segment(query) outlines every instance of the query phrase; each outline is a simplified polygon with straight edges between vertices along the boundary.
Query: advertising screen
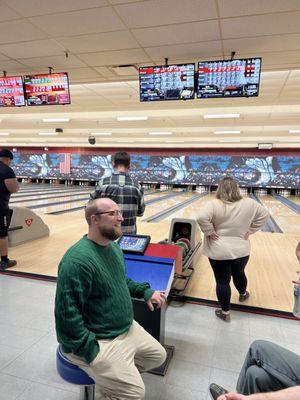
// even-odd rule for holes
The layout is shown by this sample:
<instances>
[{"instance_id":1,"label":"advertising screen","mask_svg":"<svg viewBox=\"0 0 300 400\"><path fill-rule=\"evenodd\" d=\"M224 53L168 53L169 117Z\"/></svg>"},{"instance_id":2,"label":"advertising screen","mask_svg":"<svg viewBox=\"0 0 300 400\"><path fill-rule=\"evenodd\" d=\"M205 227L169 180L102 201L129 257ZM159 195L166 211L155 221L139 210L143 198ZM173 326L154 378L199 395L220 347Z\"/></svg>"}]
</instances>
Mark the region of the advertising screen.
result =
<instances>
[{"instance_id":1,"label":"advertising screen","mask_svg":"<svg viewBox=\"0 0 300 400\"><path fill-rule=\"evenodd\" d=\"M261 65L261 58L251 58L247 59L226 60L214 61L202 61L198 63L197 98L208 98L231 97L249 97L258 96Z\"/></svg>"},{"instance_id":2,"label":"advertising screen","mask_svg":"<svg viewBox=\"0 0 300 400\"><path fill-rule=\"evenodd\" d=\"M23 81L21 76L12 76L8 77L0 77L0 107L5 107L24 106L25 104L24 92L23 85Z\"/></svg>"},{"instance_id":3,"label":"advertising screen","mask_svg":"<svg viewBox=\"0 0 300 400\"><path fill-rule=\"evenodd\" d=\"M142 102L164 100L181 100L194 99L194 84L195 64L182 64L180 65L158 66L148 66L139 68L140 96L140 101Z\"/></svg>"},{"instance_id":4,"label":"advertising screen","mask_svg":"<svg viewBox=\"0 0 300 400\"><path fill-rule=\"evenodd\" d=\"M45 74L31 75L24 76L25 94L28 106L51 105L61 105L70 104L70 97L68 77L68 73L53 73L49 74Z\"/></svg>"}]
</instances>

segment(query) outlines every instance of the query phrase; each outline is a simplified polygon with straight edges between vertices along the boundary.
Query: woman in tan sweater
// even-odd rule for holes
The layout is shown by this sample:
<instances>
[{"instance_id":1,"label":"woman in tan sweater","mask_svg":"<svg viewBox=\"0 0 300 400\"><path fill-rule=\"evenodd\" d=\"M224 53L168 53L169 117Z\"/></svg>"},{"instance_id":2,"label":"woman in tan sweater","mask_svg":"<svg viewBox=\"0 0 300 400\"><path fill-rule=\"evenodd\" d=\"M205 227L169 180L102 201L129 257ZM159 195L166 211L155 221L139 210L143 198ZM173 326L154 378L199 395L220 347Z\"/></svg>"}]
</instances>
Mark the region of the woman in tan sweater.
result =
<instances>
[{"instance_id":1,"label":"woman in tan sweater","mask_svg":"<svg viewBox=\"0 0 300 400\"><path fill-rule=\"evenodd\" d=\"M242 198L237 182L234 179L227 177L220 181L215 199L210 202L199 214L197 220L204 235L203 253L208 257L216 279L216 292L221 308L215 311L216 316L227 322L230 322L230 303L231 293L230 282L232 277L235 286L240 294L239 301L245 301L249 296L247 289L247 279L245 273L245 267L249 259L250 249L249 235L254 233L264 226L269 216L268 211L257 202L249 198Z\"/></svg>"}]
</instances>

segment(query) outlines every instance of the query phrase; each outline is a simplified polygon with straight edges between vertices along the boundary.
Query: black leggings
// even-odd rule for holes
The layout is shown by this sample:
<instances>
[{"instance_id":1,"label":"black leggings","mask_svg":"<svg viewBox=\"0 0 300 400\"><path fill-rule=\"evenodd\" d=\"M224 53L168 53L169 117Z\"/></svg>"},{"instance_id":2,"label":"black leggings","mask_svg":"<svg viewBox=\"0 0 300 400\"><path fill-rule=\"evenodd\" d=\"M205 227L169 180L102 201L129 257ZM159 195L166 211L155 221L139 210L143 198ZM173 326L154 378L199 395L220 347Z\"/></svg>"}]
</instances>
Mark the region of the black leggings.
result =
<instances>
[{"instance_id":1,"label":"black leggings","mask_svg":"<svg viewBox=\"0 0 300 400\"><path fill-rule=\"evenodd\" d=\"M247 279L244 270L249 259L249 255L245 257L243 257L231 260L217 260L209 258L210 263L214 273L217 285L216 286L216 294L221 307L223 311L230 311L230 306L231 290L230 285L231 277L233 277L233 281L236 288L240 294L244 294L246 290L247 286Z\"/></svg>"}]
</instances>

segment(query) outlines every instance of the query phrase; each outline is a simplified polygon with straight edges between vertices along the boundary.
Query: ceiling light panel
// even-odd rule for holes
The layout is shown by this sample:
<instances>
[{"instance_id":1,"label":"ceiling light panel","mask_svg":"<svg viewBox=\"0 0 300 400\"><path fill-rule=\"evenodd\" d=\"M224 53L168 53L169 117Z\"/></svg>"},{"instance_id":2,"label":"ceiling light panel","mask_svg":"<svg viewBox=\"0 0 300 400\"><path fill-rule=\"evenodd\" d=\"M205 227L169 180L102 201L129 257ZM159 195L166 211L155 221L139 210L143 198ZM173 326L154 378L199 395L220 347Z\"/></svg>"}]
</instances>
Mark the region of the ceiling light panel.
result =
<instances>
[{"instance_id":1,"label":"ceiling light panel","mask_svg":"<svg viewBox=\"0 0 300 400\"><path fill-rule=\"evenodd\" d=\"M161 132L149 132L149 135L172 135L173 133L174 132L167 131L163 131Z\"/></svg>"},{"instance_id":2,"label":"ceiling light panel","mask_svg":"<svg viewBox=\"0 0 300 400\"><path fill-rule=\"evenodd\" d=\"M56 122L68 122L71 120L68 118L44 118L46 119L42 119L42 121L47 123Z\"/></svg>"},{"instance_id":3,"label":"ceiling light panel","mask_svg":"<svg viewBox=\"0 0 300 400\"><path fill-rule=\"evenodd\" d=\"M116 118L118 119L116 120L121 121L135 121L148 120L148 116L121 116Z\"/></svg>"},{"instance_id":4,"label":"ceiling light panel","mask_svg":"<svg viewBox=\"0 0 300 400\"><path fill-rule=\"evenodd\" d=\"M239 130L224 130L222 131L214 131L214 134L221 134L219 135L224 134L239 134L242 132Z\"/></svg>"}]
</instances>

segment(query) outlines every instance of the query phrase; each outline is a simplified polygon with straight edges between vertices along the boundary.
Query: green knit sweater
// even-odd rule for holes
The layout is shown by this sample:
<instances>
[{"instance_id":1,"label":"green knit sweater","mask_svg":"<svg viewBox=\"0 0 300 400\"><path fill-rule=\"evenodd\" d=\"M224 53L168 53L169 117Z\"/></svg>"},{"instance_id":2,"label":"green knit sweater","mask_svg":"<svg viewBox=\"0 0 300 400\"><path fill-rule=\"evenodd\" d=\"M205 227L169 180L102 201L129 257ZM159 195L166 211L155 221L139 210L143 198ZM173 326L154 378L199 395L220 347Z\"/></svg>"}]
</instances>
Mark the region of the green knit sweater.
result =
<instances>
[{"instance_id":1,"label":"green knit sweater","mask_svg":"<svg viewBox=\"0 0 300 400\"><path fill-rule=\"evenodd\" d=\"M58 342L62 344L64 353L72 353L85 359L88 364L95 358L99 351L98 339L112 339L129 330L133 320L133 310L131 297L149 299L153 293L148 283L137 283L125 277L125 265L123 253L118 244L112 242L106 247L101 246L84 236L66 252L59 265L55 304L55 310L56 330Z\"/></svg>"}]
</instances>

